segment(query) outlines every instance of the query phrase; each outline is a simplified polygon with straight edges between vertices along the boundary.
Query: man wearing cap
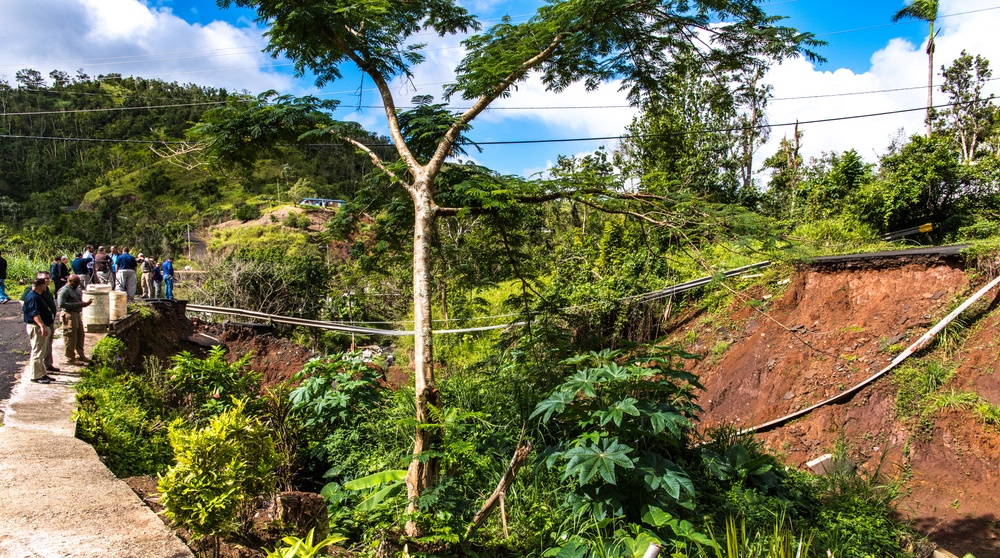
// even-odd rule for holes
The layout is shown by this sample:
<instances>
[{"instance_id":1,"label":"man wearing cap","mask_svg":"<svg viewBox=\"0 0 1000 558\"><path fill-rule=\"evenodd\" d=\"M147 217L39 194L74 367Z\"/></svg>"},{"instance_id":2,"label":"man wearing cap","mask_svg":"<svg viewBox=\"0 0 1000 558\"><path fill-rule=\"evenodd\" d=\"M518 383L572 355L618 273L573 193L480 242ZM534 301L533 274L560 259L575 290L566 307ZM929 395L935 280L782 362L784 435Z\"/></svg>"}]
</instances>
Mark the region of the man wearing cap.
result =
<instances>
[{"instance_id":1,"label":"man wearing cap","mask_svg":"<svg viewBox=\"0 0 1000 558\"><path fill-rule=\"evenodd\" d=\"M32 283L32 287L26 296L22 307L23 319L29 337L31 350L28 370L30 374L30 381L46 385L55 381L46 374L45 357L45 350L51 347L52 327L54 323L54 315L46 302L42 297L42 293L48 290L48 281L43 278L38 278Z\"/></svg>"},{"instance_id":2,"label":"man wearing cap","mask_svg":"<svg viewBox=\"0 0 1000 558\"><path fill-rule=\"evenodd\" d=\"M57 294L57 307L63 310L63 317L62 322L65 345L65 354L67 361L73 362L75 352L77 356L75 360L85 362L90 362L85 354L84 343L84 328L81 313L82 309L92 304L94 300L82 301L81 278L75 274L68 277L66 286L59 290Z\"/></svg>"}]
</instances>

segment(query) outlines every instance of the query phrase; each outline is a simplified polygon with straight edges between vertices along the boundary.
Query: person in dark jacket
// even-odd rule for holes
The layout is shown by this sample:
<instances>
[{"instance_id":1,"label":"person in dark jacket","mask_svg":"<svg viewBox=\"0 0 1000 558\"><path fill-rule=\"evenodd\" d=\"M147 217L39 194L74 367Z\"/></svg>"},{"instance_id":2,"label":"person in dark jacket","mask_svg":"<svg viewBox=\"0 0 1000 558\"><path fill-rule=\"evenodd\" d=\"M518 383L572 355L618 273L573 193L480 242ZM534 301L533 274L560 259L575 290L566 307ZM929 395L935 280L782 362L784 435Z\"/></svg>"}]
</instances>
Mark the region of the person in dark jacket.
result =
<instances>
[{"instance_id":1,"label":"person in dark jacket","mask_svg":"<svg viewBox=\"0 0 1000 558\"><path fill-rule=\"evenodd\" d=\"M50 276L55 285L56 292L58 292L65 284L70 273L67 264L69 259L64 256L62 257L56 257L50 268Z\"/></svg>"},{"instance_id":2,"label":"person in dark jacket","mask_svg":"<svg viewBox=\"0 0 1000 558\"><path fill-rule=\"evenodd\" d=\"M85 257L83 253L77 253L71 263L71 271L80 278L82 287L85 289L90 282L90 271L93 259L89 257Z\"/></svg>"},{"instance_id":3,"label":"person in dark jacket","mask_svg":"<svg viewBox=\"0 0 1000 558\"><path fill-rule=\"evenodd\" d=\"M10 299L6 292L5 281L7 277L7 262L0 253L0 304L6 304Z\"/></svg>"},{"instance_id":4,"label":"person in dark jacket","mask_svg":"<svg viewBox=\"0 0 1000 558\"><path fill-rule=\"evenodd\" d=\"M42 293L48 291L48 283L44 278L39 278L34 281L25 298L22 308L23 319L29 338L31 347L29 364L30 380L35 383L48 384L55 381L46 374L45 357L46 349L51 350L52 328L54 321L54 314L43 298Z\"/></svg>"},{"instance_id":5,"label":"person in dark jacket","mask_svg":"<svg viewBox=\"0 0 1000 558\"><path fill-rule=\"evenodd\" d=\"M57 307L63 310L62 319L63 335L65 343L65 357L72 364L77 364L74 360L74 352L77 356L75 360L85 363L90 361L85 355L84 340L84 327L81 314L83 308L92 305L93 299L83 302L82 282L78 275L73 274L68 277L66 286L57 292Z\"/></svg>"},{"instance_id":6,"label":"person in dark jacket","mask_svg":"<svg viewBox=\"0 0 1000 558\"><path fill-rule=\"evenodd\" d=\"M94 257L94 263L95 283L114 285L114 276L112 272L112 263L109 255L103 246L99 246L97 252Z\"/></svg>"},{"instance_id":7,"label":"person in dark jacket","mask_svg":"<svg viewBox=\"0 0 1000 558\"><path fill-rule=\"evenodd\" d=\"M48 286L51 282L49 272L45 271L39 271L36 275L36 282L40 279L45 282L46 287L39 293L44 303L53 317L58 313L57 307L52 293ZM54 364L52 354L52 335L47 336L47 345L44 352L44 362L45 370L56 372L61 371ZM29 294L35 289L34 283L25 290L20 299L22 306L27 301Z\"/></svg>"}]
</instances>

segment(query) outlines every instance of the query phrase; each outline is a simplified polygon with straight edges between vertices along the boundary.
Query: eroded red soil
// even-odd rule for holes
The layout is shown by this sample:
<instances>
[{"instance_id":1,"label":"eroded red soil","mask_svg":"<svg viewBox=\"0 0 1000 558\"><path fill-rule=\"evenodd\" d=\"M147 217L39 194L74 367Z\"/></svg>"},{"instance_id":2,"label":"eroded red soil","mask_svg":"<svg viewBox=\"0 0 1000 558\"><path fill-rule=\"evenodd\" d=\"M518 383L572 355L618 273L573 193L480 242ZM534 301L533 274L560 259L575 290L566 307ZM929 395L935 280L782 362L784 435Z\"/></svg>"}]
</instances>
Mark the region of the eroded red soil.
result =
<instances>
[{"instance_id":1,"label":"eroded red soil","mask_svg":"<svg viewBox=\"0 0 1000 558\"><path fill-rule=\"evenodd\" d=\"M696 333L678 332L676 339L687 338L689 350L710 356L689 367L700 375L706 390L700 397L704 427L732 422L744 427L757 425L818 403L869 378L981 285L972 283L959 262L926 260L902 264L854 266L846 269L804 268L793 272L783 294L765 300L763 288L747 292L725 312L716 315L682 318ZM898 419L894 410L896 390L889 373L844 403L822 407L809 415L760 436L791 465L804 468L807 461L832 450L837 439L844 436L856 461L869 471L881 466L883 472L905 478L908 495L900 502L900 512L937 543L958 555L969 551L980 557L1000 555L1000 432L977 423L971 411L948 410L938 414L931 433L919 436ZM1000 360L995 347L1000 318L994 311L974 325L963 347L950 357L958 371L943 389L972 390L996 405L1000 401ZM997 293L989 293L978 310L982 311Z\"/></svg>"}]
</instances>

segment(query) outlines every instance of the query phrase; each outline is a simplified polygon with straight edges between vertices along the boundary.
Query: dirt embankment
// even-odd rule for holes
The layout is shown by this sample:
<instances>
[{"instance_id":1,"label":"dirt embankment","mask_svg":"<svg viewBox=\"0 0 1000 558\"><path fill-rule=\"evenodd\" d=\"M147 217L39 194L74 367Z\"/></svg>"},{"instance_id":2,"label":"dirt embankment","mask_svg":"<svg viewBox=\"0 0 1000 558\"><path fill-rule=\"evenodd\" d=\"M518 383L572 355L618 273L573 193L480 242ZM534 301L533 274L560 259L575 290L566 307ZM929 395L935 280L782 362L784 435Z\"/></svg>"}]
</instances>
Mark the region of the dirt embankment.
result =
<instances>
[{"instance_id":1,"label":"dirt embankment","mask_svg":"<svg viewBox=\"0 0 1000 558\"><path fill-rule=\"evenodd\" d=\"M744 426L758 425L825 400L875 374L977 287L957 260L925 261L893 264L803 268L794 273L783 294L770 298L760 289L743 294L729 309L713 316L686 317L688 349L710 356L690 367L702 377L706 391L700 395L704 427L732 422ZM933 540L955 553L973 552L978 556L1000 556L1000 432L977 423L971 411L946 410L938 414L929 436L911 432L894 412L896 391L889 375L872 384L847 402L818 409L807 416L761 436L791 465L803 467L807 461L830 451L838 438L845 437L857 462L870 470L880 465L888 474L904 475L909 492L900 505L900 511ZM972 390L994 404L1000 403L1000 356L995 345L1000 329L1000 315L993 311L979 322L961 348L945 359L953 360L958 371L943 389Z\"/></svg>"}]
</instances>

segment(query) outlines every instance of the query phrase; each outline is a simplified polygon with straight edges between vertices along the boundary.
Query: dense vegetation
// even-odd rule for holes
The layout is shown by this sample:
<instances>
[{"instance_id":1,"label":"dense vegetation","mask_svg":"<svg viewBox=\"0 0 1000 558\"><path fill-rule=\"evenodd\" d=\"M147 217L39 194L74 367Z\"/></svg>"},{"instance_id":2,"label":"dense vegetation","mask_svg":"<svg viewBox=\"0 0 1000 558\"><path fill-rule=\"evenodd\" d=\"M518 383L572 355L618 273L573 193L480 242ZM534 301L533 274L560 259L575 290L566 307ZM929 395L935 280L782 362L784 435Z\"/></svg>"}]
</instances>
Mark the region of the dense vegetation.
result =
<instances>
[{"instance_id":1,"label":"dense vegetation","mask_svg":"<svg viewBox=\"0 0 1000 558\"><path fill-rule=\"evenodd\" d=\"M13 279L23 279L47 257L91 244L127 244L167 256L184 252L188 226L206 239L208 280L185 294L196 300L277 313L407 327L431 314L407 305L423 296L445 328L527 322L498 331L434 336L429 367L441 375L427 398L410 386L392 391L380 380L389 364L344 351L350 342L383 343L383 339L287 330L288 335L332 355L312 362L289 384L265 388L242 355L175 356L168 364L150 359L134 370L121 366L122 348L105 339L79 387L79 429L118 475L158 474L169 516L199 537L246 538L251 511L280 488L317 489L327 501L331 530L347 537L347 546L367 554L523 556L636 556L656 541L678 556L722 556L726 545L743 546L743 555L872 556L907 556L914 535L892 520L898 485L877 473L841 471L821 479L785 468L756 441L732 428L699 433L698 381L680 363L695 356L662 344L664 317L685 304L720 305L709 288L676 299L639 296L669 285L752 262L878 246L880 234L930 222L934 229L910 236L920 241L993 240L1000 222L997 109L981 88L991 77L988 61L965 53L942 70L950 108L930 115L930 133L896 140L875 164L851 150L803 161L801 133L782 141L780 152L761 162L754 155L766 137L767 88L757 85L769 60L808 52L815 43L808 35L789 35L761 13L748 12L768 33L744 35L733 25L731 41L772 58L722 50L705 59L677 44L663 27L648 28L677 56L646 67L601 68L586 41L574 43L542 69L553 86L627 73L642 111L617 150L561 160L541 179L504 176L461 160L471 121L424 97L410 111L390 111L397 151L355 125L330 120L321 101L243 94L135 78L18 71L15 84L0 82L6 138L0 141L0 248L11 257ZM472 42L456 93L499 97L505 89L490 89L490 57L544 35L563 42L558 25L597 17L582 3L557 3L523 27L504 25ZM987 424L997 424L997 408L971 395L937 393L950 371L929 364L901 371L897 412L920 424L935 407L965 405ZM441 32L475 28L464 12L447 2L407 2L374 14L389 45L417 31L424 16ZM287 202L315 195L348 200L340 212L305 211ZM405 370L421 357L420 343L404 340L388 348ZM415 462L435 473L416 494L403 482ZM278 34L276 49L307 56L320 47ZM382 77L404 74L419 55L383 60ZM427 293L414 292L413 271L415 258L426 256ZM594 29L608 45L638 40L614 26ZM508 471L517 472L493 509L482 505ZM420 192L430 193L434 219L421 218ZM415 221L427 227L426 245L411 243ZM230 220L254 223L209 232L207 226ZM340 26L354 23L348 10L331 15ZM430 444L414 457L414 439L425 435ZM643 17L624 14L638 29Z\"/></svg>"}]
</instances>

